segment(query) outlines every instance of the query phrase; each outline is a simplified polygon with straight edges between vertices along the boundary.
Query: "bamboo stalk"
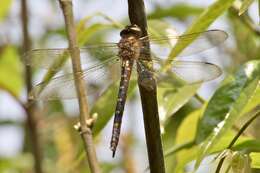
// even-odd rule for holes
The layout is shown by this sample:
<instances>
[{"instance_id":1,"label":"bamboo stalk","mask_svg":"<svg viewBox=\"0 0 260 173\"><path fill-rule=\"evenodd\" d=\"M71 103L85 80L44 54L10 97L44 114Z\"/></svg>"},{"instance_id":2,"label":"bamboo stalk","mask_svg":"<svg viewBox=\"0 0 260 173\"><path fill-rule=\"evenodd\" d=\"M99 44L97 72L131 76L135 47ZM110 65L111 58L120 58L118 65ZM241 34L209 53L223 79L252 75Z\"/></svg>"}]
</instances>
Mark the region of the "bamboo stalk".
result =
<instances>
[{"instance_id":1,"label":"bamboo stalk","mask_svg":"<svg viewBox=\"0 0 260 173\"><path fill-rule=\"evenodd\" d=\"M165 170L163 153L160 128L158 108L156 83L154 79L151 83L153 83L152 89L148 89L139 84L139 88L142 104L144 122L146 138L150 171L152 173L165 173ZM136 24L141 28L143 36L147 36L147 22L145 13L145 9L143 0L128 0L128 6L129 17L132 24ZM149 50L150 46L149 43L145 45ZM151 58L149 54L147 58ZM145 56L144 54L140 56Z\"/></svg>"},{"instance_id":2,"label":"bamboo stalk","mask_svg":"<svg viewBox=\"0 0 260 173\"><path fill-rule=\"evenodd\" d=\"M69 45L70 54L72 59L72 63L75 82L76 89L79 103L80 115L81 135L84 145L89 165L90 169L92 173L100 173L101 171L98 162L94 145L93 139L92 132L90 128L87 124L87 120L92 118L89 115L88 103L87 100L85 86L82 76L82 72L80 58L80 51L77 44L76 30L75 30L73 14L72 5L72 0L59 0L62 11L64 16L67 34Z\"/></svg>"},{"instance_id":3,"label":"bamboo stalk","mask_svg":"<svg viewBox=\"0 0 260 173\"><path fill-rule=\"evenodd\" d=\"M42 164L42 156L37 126L37 119L34 113L35 108L35 104L32 103L28 97L27 102L27 104L25 104L29 106L22 106L25 110L27 117L27 124L28 132L30 136L30 140L32 147L32 152L34 159L34 169L35 173L43 173ZM23 42L23 52L28 52L31 48L31 43L29 35L28 26L28 17L27 2L26 0L22 0L21 3L21 20L22 24ZM32 86L32 79L31 75L32 75L30 66L29 66L25 64L25 80L27 93L31 92Z\"/></svg>"}]
</instances>

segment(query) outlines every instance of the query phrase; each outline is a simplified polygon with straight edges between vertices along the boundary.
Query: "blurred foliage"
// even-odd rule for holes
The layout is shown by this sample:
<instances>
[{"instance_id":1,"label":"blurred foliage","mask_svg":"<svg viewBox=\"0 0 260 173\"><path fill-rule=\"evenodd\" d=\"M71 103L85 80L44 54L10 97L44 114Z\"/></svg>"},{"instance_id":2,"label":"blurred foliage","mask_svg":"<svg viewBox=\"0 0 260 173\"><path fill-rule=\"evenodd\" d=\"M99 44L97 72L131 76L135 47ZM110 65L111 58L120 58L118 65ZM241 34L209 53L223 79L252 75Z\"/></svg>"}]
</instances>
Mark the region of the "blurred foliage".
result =
<instances>
[{"instance_id":1,"label":"blurred foliage","mask_svg":"<svg viewBox=\"0 0 260 173\"><path fill-rule=\"evenodd\" d=\"M1 2L0 15L0 21L4 19L5 19L5 18L7 15L9 11L9 9L12 3L12 0L6 0Z\"/></svg>"},{"instance_id":2,"label":"blurred foliage","mask_svg":"<svg viewBox=\"0 0 260 173\"><path fill-rule=\"evenodd\" d=\"M239 11L239 15L242 15L249 7L254 1L255 0L243 0L242 4Z\"/></svg>"},{"instance_id":3,"label":"blurred foliage","mask_svg":"<svg viewBox=\"0 0 260 173\"><path fill-rule=\"evenodd\" d=\"M195 7L188 4L182 3L180 4L176 4L172 6L165 8L166 7L161 7L159 6L148 15L148 19L160 19L166 17L171 17L176 18L180 20L184 20L191 16L195 16L200 14L203 10L203 8L199 7Z\"/></svg>"},{"instance_id":4,"label":"blurred foliage","mask_svg":"<svg viewBox=\"0 0 260 173\"><path fill-rule=\"evenodd\" d=\"M23 78L22 73L23 67L22 69L22 64L20 61L18 53L15 47L10 46L6 46L1 50L0 59L0 88L5 90L15 97L19 97L20 96L23 85Z\"/></svg>"},{"instance_id":5,"label":"blurred foliage","mask_svg":"<svg viewBox=\"0 0 260 173\"><path fill-rule=\"evenodd\" d=\"M234 37L236 46L233 50L231 48L230 53L232 56L238 60L236 62L239 64L243 63L251 59L259 59L260 57L259 51L260 47L259 40L259 36L254 32L246 25L244 23L240 18L234 9L230 9L228 13L229 21L230 21L230 25L232 28L233 34L236 36ZM248 44L243 44L246 43Z\"/></svg>"},{"instance_id":6,"label":"blurred foliage","mask_svg":"<svg viewBox=\"0 0 260 173\"><path fill-rule=\"evenodd\" d=\"M216 142L224 133L222 133L226 131L231 128L237 118L239 118L240 114L247 103L254 94L256 90L259 85L260 80L259 76L260 72L260 61L254 61L248 63L240 69L238 71L233 77L228 77L223 81L223 85L216 91L209 103L200 122L198 131L196 139L196 143L200 143L203 141L201 153L199 156L198 163L200 163L200 159L202 159L212 147Z\"/></svg>"},{"instance_id":7,"label":"blurred foliage","mask_svg":"<svg viewBox=\"0 0 260 173\"><path fill-rule=\"evenodd\" d=\"M209 100L205 100L196 94L202 83L186 85L174 78L158 81L158 99L162 131L163 147L165 154L166 167L167 173L185 173L193 170L203 173L200 168L206 165L208 172L215 172L216 166L221 157L227 157L223 169L232 172L246 172L253 168L251 173L257 173L260 168L260 142L259 135L251 135L258 133L258 126L250 128L256 133L249 134L247 130L240 136L231 149L226 149L243 124L253 115L254 111L259 111L260 99L260 35L248 22L256 26L248 13L249 5L254 5L253 0L242 0L239 10L234 7L234 0L216 0L209 6L194 6L187 2L179 3L174 3L164 6L158 3L148 15L148 29L151 37L164 37L170 34L176 34L176 30L171 24L176 22L189 25L184 33L187 34L206 30L214 22L220 20L229 28L229 40L233 44L225 44L217 50L220 55L226 57L221 59L225 68L225 77ZM39 135L43 153L43 168L46 173L56 172L69 173L89 173L83 146L78 132L72 127L78 122L77 112L68 111L68 104L62 100L55 101L38 103L39 108L35 111L39 122L37 126L40 131ZM135 137L129 132L125 135L123 131L121 136L119 158L107 160L106 156L102 154L104 148L108 151L108 143L104 143L103 138L109 139L107 132L103 133L113 115L117 98L118 80L111 80L117 76L115 67L109 67L105 69L112 76L105 81L110 84L102 94L90 99L93 105L90 112L95 121L93 132L100 162L103 172L119 172L134 173L142 171L147 166L145 161L139 163L136 158L141 157L146 152L132 152L139 147L143 147L144 140ZM23 75L23 65L20 60L18 51L21 47L21 39L14 43L8 39L13 37L5 35L7 42L1 42L0 49L0 89L10 94L20 103L25 102L23 98L25 86ZM124 26L125 21L118 21L101 12L97 12L87 16L82 16L76 25L79 46L83 46L105 42L120 31ZM34 163L32 154L22 150L17 155L10 157L0 156L0 172L6 173L19 172L32 172ZM61 38L66 42L66 36L63 23L53 28L42 22L43 34L36 39L32 37L34 43L43 47L48 47L48 41L55 37ZM12 19L10 12L11 6L15 1L7 0L0 3L0 21L1 26L7 25ZM194 40L190 40L183 43L177 42L170 52L169 59L174 58ZM129 84L128 99L133 103L137 103L136 75ZM107 51L104 55L101 51L88 52L96 62L102 62L112 53ZM25 126L25 123L7 119L0 119L0 128L7 124L14 126ZM38 70L33 70L33 76L45 75L45 80L51 80L58 72L50 70L41 75ZM53 1L48 1L56 10L54 14L59 14L60 10ZM68 57L61 56L59 67L61 67ZM128 122L134 131L137 122ZM29 15L29 19L42 20L37 16ZM4 100L2 104L11 108L13 105L7 105ZM27 147L27 139L22 144ZM129 110L131 117L134 110ZM98 90L103 86L96 86ZM142 120L140 114L137 119ZM257 118L255 122L260 122ZM191 24L190 19L194 20Z\"/></svg>"}]
</instances>

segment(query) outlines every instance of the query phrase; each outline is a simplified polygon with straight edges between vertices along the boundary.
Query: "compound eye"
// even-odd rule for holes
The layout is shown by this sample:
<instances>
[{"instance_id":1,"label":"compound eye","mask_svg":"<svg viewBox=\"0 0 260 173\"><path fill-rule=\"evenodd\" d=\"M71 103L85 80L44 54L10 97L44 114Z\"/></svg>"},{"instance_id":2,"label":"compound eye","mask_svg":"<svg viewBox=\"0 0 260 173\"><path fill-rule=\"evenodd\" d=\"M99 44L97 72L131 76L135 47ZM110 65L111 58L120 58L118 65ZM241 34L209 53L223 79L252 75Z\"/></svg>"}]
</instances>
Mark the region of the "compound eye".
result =
<instances>
[{"instance_id":1,"label":"compound eye","mask_svg":"<svg viewBox=\"0 0 260 173\"><path fill-rule=\"evenodd\" d=\"M141 29L136 25L129 25L131 26L126 26L125 29L124 29L120 32L120 36L123 36L129 34L133 34L137 36L137 37L141 37L142 33Z\"/></svg>"},{"instance_id":2,"label":"compound eye","mask_svg":"<svg viewBox=\"0 0 260 173\"><path fill-rule=\"evenodd\" d=\"M140 28L136 25L136 26L131 27L130 29L132 33L133 33L139 37L141 36L142 32Z\"/></svg>"}]
</instances>

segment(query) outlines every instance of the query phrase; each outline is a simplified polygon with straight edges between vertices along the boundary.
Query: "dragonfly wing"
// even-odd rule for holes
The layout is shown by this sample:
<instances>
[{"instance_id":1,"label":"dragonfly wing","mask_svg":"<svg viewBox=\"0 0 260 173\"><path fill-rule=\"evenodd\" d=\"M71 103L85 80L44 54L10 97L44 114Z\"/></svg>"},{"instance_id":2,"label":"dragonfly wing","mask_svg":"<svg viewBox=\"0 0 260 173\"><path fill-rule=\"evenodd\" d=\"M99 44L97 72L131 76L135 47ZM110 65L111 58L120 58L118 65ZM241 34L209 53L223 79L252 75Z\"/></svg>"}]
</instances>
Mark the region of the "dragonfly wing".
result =
<instances>
[{"instance_id":1,"label":"dragonfly wing","mask_svg":"<svg viewBox=\"0 0 260 173\"><path fill-rule=\"evenodd\" d=\"M176 80L180 80L185 82L186 83L191 84L204 82L212 80L218 77L222 74L222 71L220 67L211 63L205 62L187 61L173 60L171 63L171 68L165 70L162 67L163 62L154 60L152 61L139 60L138 62L139 66L141 69L141 71L148 71L147 75L151 72L158 82L176 83ZM146 75L141 75L144 76Z\"/></svg>"},{"instance_id":2,"label":"dragonfly wing","mask_svg":"<svg viewBox=\"0 0 260 173\"><path fill-rule=\"evenodd\" d=\"M28 52L24 55L24 59L27 65L43 68L55 71L59 71L61 69L66 68L71 69L71 60L70 56L69 49L58 48L56 49L35 49ZM82 65L87 64L90 66L98 60L101 61L108 59L117 55L118 49L116 44L114 43L106 43L108 44L92 45L82 48L80 48L81 58Z\"/></svg>"},{"instance_id":3,"label":"dragonfly wing","mask_svg":"<svg viewBox=\"0 0 260 173\"><path fill-rule=\"evenodd\" d=\"M178 53L178 57L182 57L192 55L214 47L219 45L225 41L228 37L227 33L225 31L219 30L208 30L208 31L189 34L177 36L167 36L158 38L154 37L148 39L147 37L141 38L142 43L143 42L148 42L148 40L151 44L151 48L150 49L156 56L161 57L168 57L171 51L177 43L181 45L185 45L189 44L179 55ZM149 50L145 47L144 47L140 50L144 53L149 53Z\"/></svg>"},{"instance_id":4,"label":"dragonfly wing","mask_svg":"<svg viewBox=\"0 0 260 173\"><path fill-rule=\"evenodd\" d=\"M44 100L67 99L72 99L77 97L76 90L76 88L74 84L74 77L73 73L68 73L70 74L67 74L56 77L49 81L44 81L36 85L30 93L30 98L34 100ZM82 75L83 81L84 79L86 86L88 96L89 95L97 94L103 90L110 84L114 81L120 77L116 75L110 75L109 73L113 73L114 74L114 72L120 61L117 57L114 57L102 63L96 65L84 70ZM117 72L115 72L115 74L120 74ZM114 76L114 78L110 77Z\"/></svg>"},{"instance_id":5,"label":"dragonfly wing","mask_svg":"<svg viewBox=\"0 0 260 173\"><path fill-rule=\"evenodd\" d=\"M202 62L186 61L174 61L172 65L172 72L173 72L179 77L184 80L188 83L193 83L204 82L209 81L215 79L221 75L222 73L222 71L220 67L214 64L206 62Z\"/></svg>"},{"instance_id":6,"label":"dragonfly wing","mask_svg":"<svg viewBox=\"0 0 260 173\"><path fill-rule=\"evenodd\" d=\"M215 79L220 76L222 72L221 68L214 64L206 62L186 61L173 60L171 66L172 64L171 68L164 72L156 71L155 74L156 75L158 80L165 80L170 81L175 77L176 79L176 77L182 80L186 83L191 84L204 82L209 81Z\"/></svg>"}]
</instances>

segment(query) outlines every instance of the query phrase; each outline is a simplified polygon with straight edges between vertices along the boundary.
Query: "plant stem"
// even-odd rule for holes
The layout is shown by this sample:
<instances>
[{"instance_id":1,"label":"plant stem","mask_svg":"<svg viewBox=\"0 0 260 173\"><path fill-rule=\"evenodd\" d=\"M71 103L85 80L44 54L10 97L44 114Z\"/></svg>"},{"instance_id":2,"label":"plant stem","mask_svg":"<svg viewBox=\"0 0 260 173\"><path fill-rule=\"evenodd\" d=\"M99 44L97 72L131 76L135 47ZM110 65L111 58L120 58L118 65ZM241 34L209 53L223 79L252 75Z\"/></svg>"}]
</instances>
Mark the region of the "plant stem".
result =
<instances>
[{"instance_id":1,"label":"plant stem","mask_svg":"<svg viewBox=\"0 0 260 173\"><path fill-rule=\"evenodd\" d=\"M38 135L37 124L37 120L34 114L35 104L32 104L30 100L28 98L27 100L27 105L29 106L24 106L26 112L27 118L27 125L29 130L28 131L30 135L30 138L32 147L32 151L34 159L34 169L35 173L43 173L42 166L42 156L40 144ZM23 42L23 52L27 52L31 49L31 45L28 28L28 17L27 2L26 0L22 0L21 3L21 20L22 24ZM25 64L25 78L27 93L31 92L32 87L32 83L31 70L30 66L29 66Z\"/></svg>"},{"instance_id":2,"label":"plant stem","mask_svg":"<svg viewBox=\"0 0 260 173\"><path fill-rule=\"evenodd\" d=\"M202 104L204 104L206 102L200 95L196 93L194 97Z\"/></svg>"},{"instance_id":3,"label":"plant stem","mask_svg":"<svg viewBox=\"0 0 260 173\"><path fill-rule=\"evenodd\" d=\"M86 121L91 118L88 112L89 112L86 94L85 85L85 84L82 77L83 71L82 73L80 58L80 51L77 44L76 30L75 30L73 14L72 5L72 1L70 0L59 0L61 8L62 9L65 21L66 28L69 45L70 54L72 59L72 63L74 76L76 89L79 103L80 115L81 135L84 145L88 161L90 167L91 173L100 173L101 171L98 163L95 149L93 139L92 132L90 128L87 124Z\"/></svg>"},{"instance_id":4,"label":"plant stem","mask_svg":"<svg viewBox=\"0 0 260 173\"><path fill-rule=\"evenodd\" d=\"M152 89L148 89L144 87L138 82L142 105L144 122L146 139L149 161L150 173L165 173L165 170L163 153L160 128L158 108L157 97L156 83L153 77L150 75L151 79L152 79L151 83L153 84ZM147 36L147 22L145 13L145 9L143 0L128 0L128 11L131 24L136 24L141 28L142 32L142 36ZM146 59L151 59L150 55L140 55L148 58ZM145 46L149 49L150 46L148 42Z\"/></svg>"}]
</instances>

